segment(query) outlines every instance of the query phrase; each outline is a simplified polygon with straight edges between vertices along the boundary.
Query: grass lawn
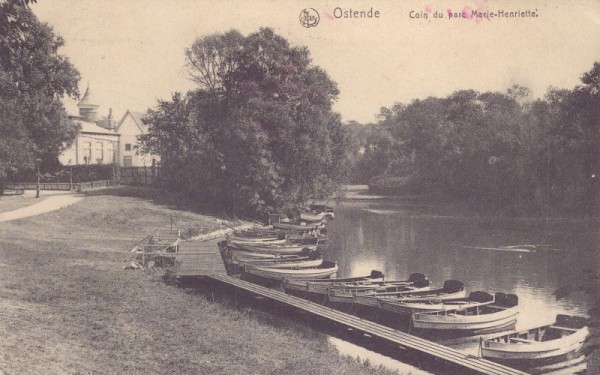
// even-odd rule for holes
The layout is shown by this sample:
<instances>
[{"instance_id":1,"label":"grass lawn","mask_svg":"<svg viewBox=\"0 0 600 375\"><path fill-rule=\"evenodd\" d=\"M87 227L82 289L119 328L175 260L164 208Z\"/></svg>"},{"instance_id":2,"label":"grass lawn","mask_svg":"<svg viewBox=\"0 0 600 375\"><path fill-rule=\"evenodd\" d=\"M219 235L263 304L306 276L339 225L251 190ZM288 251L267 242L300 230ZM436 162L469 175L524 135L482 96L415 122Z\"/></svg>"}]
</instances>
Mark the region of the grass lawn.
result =
<instances>
[{"instance_id":1,"label":"grass lawn","mask_svg":"<svg viewBox=\"0 0 600 375\"><path fill-rule=\"evenodd\" d=\"M214 302L203 293L171 285L141 271L124 270L131 246L157 226L168 227L172 218L181 226L206 227L219 225L214 218L194 213L173 210L141 198L101 194L87 197L79 203L54 212L22 220L0 223L0 330L3 334L0 343L0 369L7 374L99 373L108 374L126 373L197 374L365 374L388 373L383 369L364 366L349 358L342 358L324 338L303 332L303 327L295 323L287 324L265 312L230 307L225 303Z\"/></svg>"},{"instance_id":2,"label":"grass lawn","mask_svg":"<svg viewBox=\"0 0 600 375\"><path fill-rule=\"evenodd\" d=\"M43 196L39 198L35 198L35 191L26 191L25 195L12 195L0 196L0 212L6 212L22 208L39 202L45 198Z\"/></svg>"}]
</instances>

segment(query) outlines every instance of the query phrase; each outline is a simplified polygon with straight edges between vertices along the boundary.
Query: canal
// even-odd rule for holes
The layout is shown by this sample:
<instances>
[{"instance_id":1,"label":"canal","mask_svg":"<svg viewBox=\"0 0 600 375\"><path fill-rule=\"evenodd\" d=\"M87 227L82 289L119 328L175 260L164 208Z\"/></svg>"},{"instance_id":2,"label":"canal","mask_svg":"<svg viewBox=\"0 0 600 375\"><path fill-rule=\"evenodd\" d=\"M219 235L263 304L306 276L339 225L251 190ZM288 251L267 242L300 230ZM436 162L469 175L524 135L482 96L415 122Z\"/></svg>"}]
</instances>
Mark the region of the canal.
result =
<instances>
[{"instance_id":1,"label":"canal","mask_svg":"<svg viewBox=\"0 0 600 375\"><path fill-rule=\"evenodd\" d=\"M597 221L572 218L566 219L482 217L472 214L452 215L429 206L392 200L373 202L346 202L336 207L336 217L327 226L330 244L325 253L326 259L337 260L339 265L338 278L369 274L371 270L382 270L387 279L406 279L410 273L421 272L428 276L435 288L446 280L455 279L463 281L469 291L503 292L517 294L520 308L516 329L520 330L553 322L557 314L585 315L591 307L590 296L576 290L586 275L598 275L599 267L598 245L599 230ZM466 340L454 345L473 354L477 354L478 345Z\"/></svg>"}]
</instances>

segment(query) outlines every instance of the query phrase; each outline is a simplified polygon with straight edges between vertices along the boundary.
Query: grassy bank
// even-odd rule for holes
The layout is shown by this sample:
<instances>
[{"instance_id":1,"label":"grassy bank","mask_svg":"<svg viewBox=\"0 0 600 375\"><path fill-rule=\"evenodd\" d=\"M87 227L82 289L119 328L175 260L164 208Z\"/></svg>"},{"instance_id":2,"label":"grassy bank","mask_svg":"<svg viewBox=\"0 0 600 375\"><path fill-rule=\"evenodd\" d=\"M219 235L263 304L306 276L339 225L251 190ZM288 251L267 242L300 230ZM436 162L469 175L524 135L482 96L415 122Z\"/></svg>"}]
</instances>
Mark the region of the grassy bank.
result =
<instances>
[{"instance_id":1,"label":"grassy bank","mask_svg":"<svg viewBox=\"0 0 600 375\"><path fill-rule=\"evenodd\" d=\"M272 374L372 374L386 371L371 368L339 356L336 350L321 337L306 333L301 325L277 323L265 312L234 308L206 297L204 293L167 284L140 271L124 270L131 246L156 226L169 226L172 217L182 226L205 227L219 225L214 218L193 213L172 210L144 199L111 195L95 195L67 208L32 218L0 224L0 332L4 333L0 345L0 369L9 374L42 373L59 373Z\"/></svg>"},{"instance_id":2,"label":"grassy bank","mask_svg":"<svg viewBox=\"0 0 600 375\"><path fill-rule=\"evenodd\" d=\"M22 195L0 195L0 213L19 209L42 201L46 197L35 198L35 191L27 191Z\"/></svg>"}]
</instances>

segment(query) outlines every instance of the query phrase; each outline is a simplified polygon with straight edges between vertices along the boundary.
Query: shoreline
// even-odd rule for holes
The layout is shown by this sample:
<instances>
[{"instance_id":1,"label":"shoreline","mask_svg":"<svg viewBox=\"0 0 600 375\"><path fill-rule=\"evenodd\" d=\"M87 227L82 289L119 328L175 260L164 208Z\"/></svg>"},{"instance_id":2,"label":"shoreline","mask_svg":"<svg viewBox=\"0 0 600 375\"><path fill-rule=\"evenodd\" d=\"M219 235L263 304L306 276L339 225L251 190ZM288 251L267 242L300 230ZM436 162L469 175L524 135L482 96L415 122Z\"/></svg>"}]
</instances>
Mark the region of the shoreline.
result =
<instances>
[{"instance_id":1,"label":"shoreline","mask_svg":"<svg viewBox=\"0 0 600 375\"><path fill-rule=\"evenodd\" d=\"M172 219L181 227L200 228L209 232L222 229L220 219L202 214L172 209L143 198L119 195L119 190L88 195L76 204L37 216L0 223L0 330L5 333L0 345L0 370L7 374L24 373L213 373L218 374L241 373L257 374L262 373L349 373L366 375L395 373L386 369L365 366L354 359L340 354L321 333L308 333L305 325L247 307L234 307L227 300L215 302L210 290L173 285L160 275L123 269L131 256L130 249L154 228L167 227Z\"/></svg>"},{"instance_id":2,"label":"shoreline","mask_svg":"<svg viewBox=\"0 0 600 375\"><path fill-rule=\"evenodd\" d=\"M509 220L530 222L577 223L587 222L592 223L600 222L600 215L592 215L579 213L575 213L568 215L552 215L544 216L537 214L528 215L518 214L512 214L500 211L491 211L483 213L475 211L463 202L443 202L438 199L428 199L427 197L414 195L388 195L364 194L368 192L368 185L348 185L345 191L351 193L337 200L338 204L351 203L372 203L376 204L395 203L395 209L383 209L390 212L404 209L409 210L414 210L414 215L410 215L416 218L422 217L435 218L473 219L498 220ZM365 207L364 210L378 210L374 207ZM323 203L327 202L326 200L314 200ZM335 199L329 201L335 201Z\"/></svg>"}]
</instances>

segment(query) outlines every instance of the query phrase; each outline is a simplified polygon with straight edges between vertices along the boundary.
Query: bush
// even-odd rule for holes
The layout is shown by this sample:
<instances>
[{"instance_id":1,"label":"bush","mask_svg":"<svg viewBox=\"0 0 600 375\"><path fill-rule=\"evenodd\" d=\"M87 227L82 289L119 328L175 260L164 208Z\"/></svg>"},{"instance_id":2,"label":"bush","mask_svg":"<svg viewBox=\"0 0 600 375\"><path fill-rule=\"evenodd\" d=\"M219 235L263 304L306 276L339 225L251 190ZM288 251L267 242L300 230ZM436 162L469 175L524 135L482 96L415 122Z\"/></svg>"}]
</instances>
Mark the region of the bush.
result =
<instances>
[{"instance_id":1,"label":"bush","mask_svg":"<svg viewBox=\"0 0 600 375\"><path fill-rule=\"evenodd\" d=\"M58 171L48 172L41 170L40 177L40 182L70 182L72 168L73 182L84 182L104 180L113 180L115 172L118 167L112 164L95 164L93 165L76 165L71 167L67 166L62 166ZM22 169L8 173L8 180L15 183L24 182L33 182L37 180L36 173L36 169Z\"/></svg>"},{"instance_id":2,"label":"bush","mask_svg":"<svg viewBox=\"0 0 600 375\"><path fill-rule=\"evenodd\" d=\"M403 177L382 175L372 178L369 182L369 192L375 194L389 194L389 195L410 193L414 192L414 188L412 183L414 179L410 176L401 176Z\"/></svg>"}]
</instances>

